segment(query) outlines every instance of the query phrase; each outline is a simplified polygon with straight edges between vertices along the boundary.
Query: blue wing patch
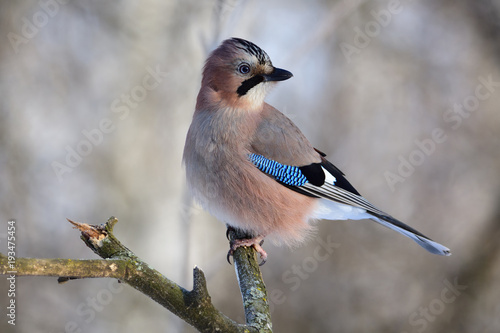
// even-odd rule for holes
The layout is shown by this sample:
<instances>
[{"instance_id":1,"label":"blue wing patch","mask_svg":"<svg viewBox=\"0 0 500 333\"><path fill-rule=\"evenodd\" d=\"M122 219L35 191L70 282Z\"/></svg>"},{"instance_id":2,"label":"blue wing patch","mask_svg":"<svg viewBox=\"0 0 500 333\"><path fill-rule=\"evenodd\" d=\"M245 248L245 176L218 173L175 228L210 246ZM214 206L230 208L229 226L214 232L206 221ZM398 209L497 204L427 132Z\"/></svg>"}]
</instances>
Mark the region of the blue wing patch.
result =
<instances>
[{"instance_id":1,"label":"blue wing patch","mask_svg":"<svg viewBox=\"0 0 500 333\"><path fill-rule=\"evenodd\" d=\"M291 186L301 186L308 182L307 178L302 172L299 167L286 165L277 162L266 158L264 156L252 153L248 155L251 162L260 170L265 173L274 177L278 181Z\"/></svg>"}]
</instances>

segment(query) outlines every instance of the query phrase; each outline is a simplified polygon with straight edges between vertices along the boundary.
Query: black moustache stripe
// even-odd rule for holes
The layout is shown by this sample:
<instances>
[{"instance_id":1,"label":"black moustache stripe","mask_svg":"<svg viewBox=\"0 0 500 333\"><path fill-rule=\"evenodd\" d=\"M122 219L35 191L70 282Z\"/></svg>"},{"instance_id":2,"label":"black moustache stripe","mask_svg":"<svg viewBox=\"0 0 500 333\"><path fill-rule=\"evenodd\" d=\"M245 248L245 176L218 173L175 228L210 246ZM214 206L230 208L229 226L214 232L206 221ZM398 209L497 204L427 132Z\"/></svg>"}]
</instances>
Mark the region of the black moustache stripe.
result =
<instances>
[{"instance_id":1,"label":"black moustache stripe","mask_svg":"<svg viewBox=\"0 0 500 333\"><path fill-rule=\"evenodd\" d=\"M238 87L237 92L240 97L244 95L252 88L264 81L264 77L260 75L256 75L242 82L242 84Z\"/></svg>"}]
</instances>

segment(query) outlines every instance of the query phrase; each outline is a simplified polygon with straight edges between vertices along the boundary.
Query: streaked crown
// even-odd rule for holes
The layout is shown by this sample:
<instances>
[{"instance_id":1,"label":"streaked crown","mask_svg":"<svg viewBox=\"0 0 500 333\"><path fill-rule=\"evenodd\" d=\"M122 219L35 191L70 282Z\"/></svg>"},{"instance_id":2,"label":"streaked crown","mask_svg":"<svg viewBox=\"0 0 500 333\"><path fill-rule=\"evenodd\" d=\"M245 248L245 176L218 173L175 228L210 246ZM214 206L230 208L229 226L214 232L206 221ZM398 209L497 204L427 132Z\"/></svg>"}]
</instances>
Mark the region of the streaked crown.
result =
<instances>
[{"instance_id":1,"label":"streaked crown","mask_svg":"<svg viewBox=\"0 0 500 333\"><path fill-rule=\"evenodd\" d=\"M272 63L267 53L259 47L253 43L249 41L239 38L233 38L227 41L233 41L235 47L240 49L256 57L258 61L259 64L263 65L267 64L272 66Z\"/></svg>"}]
</instances>

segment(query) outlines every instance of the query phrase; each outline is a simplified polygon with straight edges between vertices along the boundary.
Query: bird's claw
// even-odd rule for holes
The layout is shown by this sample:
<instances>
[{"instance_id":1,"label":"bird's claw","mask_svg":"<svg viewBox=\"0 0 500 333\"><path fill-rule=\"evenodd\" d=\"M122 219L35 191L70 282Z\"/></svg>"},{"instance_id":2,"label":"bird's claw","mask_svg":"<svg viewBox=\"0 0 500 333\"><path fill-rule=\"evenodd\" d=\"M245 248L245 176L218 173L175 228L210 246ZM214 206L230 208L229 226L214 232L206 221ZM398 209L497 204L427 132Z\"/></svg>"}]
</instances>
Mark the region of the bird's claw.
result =
<instances>
[{"instance_id":1,"label":"bird's claw","mask_svg":"<svg viewBox=\"0 0 500 333\"><path fill-rule=\"evenodd\" d=\"M260 267L265 264L267 260L267 253L262 247L264 240L262 236L259 236L254 238L248 239L235 239L230 241L230 248L227 254L227 260L229 264L231 264L230 257L233 256L235 250L240 247L244 246L253 247L259 254L262 260L259 264ZM226 234L229 235L229 229Z\"/></svg>"},{"instance_id":2,"label":"bird's claw","mask_svg":"<svg viewBox=\"0 0 500 333\"><path fill-rule=\"evenodd\" d=\"M226 237L229 241L230 239L230 235L229 237L230 232L235 232L235 229L232 227L231 226L227 225L226 233Z\"/></svg>"}]
</instances>

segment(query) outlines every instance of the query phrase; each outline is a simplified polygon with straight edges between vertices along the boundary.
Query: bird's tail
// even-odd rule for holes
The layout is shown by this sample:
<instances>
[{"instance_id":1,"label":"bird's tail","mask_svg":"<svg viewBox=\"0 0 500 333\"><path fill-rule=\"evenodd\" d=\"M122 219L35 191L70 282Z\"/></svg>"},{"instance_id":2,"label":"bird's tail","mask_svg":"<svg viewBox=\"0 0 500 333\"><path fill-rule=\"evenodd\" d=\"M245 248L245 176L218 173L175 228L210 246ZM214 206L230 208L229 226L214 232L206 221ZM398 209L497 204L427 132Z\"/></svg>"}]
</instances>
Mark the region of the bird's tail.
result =
<instances>
[{"instance_id":1,"label":"bird's tail","mask_svg":"<svg viewBox=\"0 0 500 333\"><path fill-rule=\"evenodd\" d=\"M390 216L386 215L376 215L376 217L371 219L378 223L402 234L408 237L413 240L418 244L431 253L441 255L447 256L451 255L451 251L446 247L430 239L416 230L396 219Z\"/></svg>"}]
</instances>

